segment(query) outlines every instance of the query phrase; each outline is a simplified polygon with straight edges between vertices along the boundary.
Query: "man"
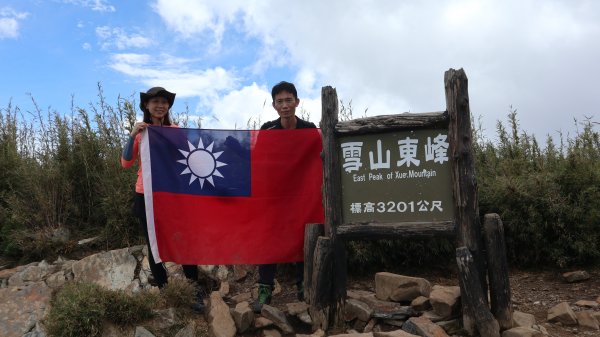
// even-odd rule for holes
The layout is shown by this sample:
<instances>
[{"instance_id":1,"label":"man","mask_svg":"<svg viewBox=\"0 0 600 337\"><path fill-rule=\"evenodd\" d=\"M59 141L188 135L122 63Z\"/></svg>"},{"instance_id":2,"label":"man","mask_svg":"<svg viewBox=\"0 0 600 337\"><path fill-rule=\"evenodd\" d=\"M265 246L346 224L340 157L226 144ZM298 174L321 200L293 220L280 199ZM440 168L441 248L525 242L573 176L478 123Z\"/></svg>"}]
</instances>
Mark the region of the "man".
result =
<instances>
[{"instance_id":1,"label":"man","mask_svg":"<svg viewBox=\"0 0 600 337\"><path fill-rule=\"evenodd\" d=\"M282 81L274 86L271 93L273 102L272 105L280 117L278 119L264 123L261 127L260 130L280 129L289 130L307 128L316 128L314 123L302 120L294 114L300 102L297 95L297 91L293 83ZM276 270L276 264L264 264L258 266L259 274L259 281L258 298L253 304L253 311L257 313L261 311L263 304L270 304L274 285L274 281ZM300 301L304 300L303 277L303 273L304 265L302 261L296 264L296 276L297 296Z\"/></svg>"}]
</instances>

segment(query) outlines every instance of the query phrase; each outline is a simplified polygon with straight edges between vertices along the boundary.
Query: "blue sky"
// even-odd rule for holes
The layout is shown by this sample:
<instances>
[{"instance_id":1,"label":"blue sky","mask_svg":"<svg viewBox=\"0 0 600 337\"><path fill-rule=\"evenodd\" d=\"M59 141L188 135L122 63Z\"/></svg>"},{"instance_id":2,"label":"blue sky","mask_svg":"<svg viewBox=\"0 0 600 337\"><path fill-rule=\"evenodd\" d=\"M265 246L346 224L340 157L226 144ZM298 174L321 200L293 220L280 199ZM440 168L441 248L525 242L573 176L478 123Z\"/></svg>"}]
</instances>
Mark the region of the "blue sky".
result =
<instances>
[{"instance_id":1,"label":"blue sky","mask_svg":"<svg viewBox=\"0 0 600 337\"><path fill-rule=\"evenodd\" d=\"M139 92L158 85L177 93L175 112L189 110L207 128L245 128L249 120L267 121L278 117L270 105L270 88L282 79L296 83L304 110L315 123L320 119L320 90L325 85L334 86L345 105L351 101L355 117L408 112L429 112L445 110L443 75L450 68L464 68L469 78L470 107L473 115L481 120L488 136L494 138L496 121L505 120L511 106L517 110L522 128L543 140L547 134L575 132L574 119L583 120L588 116L598 123L600 114L600 1L538 1L526 0L482 1L312 0L291 2L231 0L205 1L163 0L149 1L79 0L3 0L0 4L0 53L1 57L0 108L5 109L10 102L24 112L34 110L29 93L43 111L70 112L71 96L75 106L86 108L97 99L97 83L101 84L108 103L114 105L119 97L139 99Z\"/></svg>"}]
</instances>

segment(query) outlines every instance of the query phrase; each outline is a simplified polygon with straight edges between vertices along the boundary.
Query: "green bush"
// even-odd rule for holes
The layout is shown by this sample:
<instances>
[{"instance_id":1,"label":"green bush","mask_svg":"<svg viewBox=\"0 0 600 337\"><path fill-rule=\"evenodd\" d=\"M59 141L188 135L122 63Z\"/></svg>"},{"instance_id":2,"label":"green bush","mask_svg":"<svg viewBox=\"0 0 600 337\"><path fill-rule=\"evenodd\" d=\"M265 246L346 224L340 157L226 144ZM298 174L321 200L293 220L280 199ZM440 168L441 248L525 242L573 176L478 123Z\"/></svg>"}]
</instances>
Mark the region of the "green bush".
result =
<instances>
[{"instance_id":1,"label":"green bush","mask_svg":"<svg viewBox=\"0 0 600 337\"><path fill-rule=\"evenodd\" d=\"M49 336L56 337L71 337L88 336L93 337L101 335L103 322L106 312L106 302L105 293L102 288L94 284L80 283L69 283L52 298L50 310L45 320L45 325Z\"/></svg>"},{"instance_id":2,"label":"green bush","mask_svg":"<svg viewBox=\"0 0 600 337\"><path fill-rule=\"evenodd\" d=\"M159 303L158 296L145 291L133 294L128 294L121 291L111 291L91 283L73 283L68 283L53 296L49 312L44 321L49 336L56 337L101 336L103 323L107 321L119 325L131 325L148 319L153 316L153 308Z\"/></svg>"}]
</instances>

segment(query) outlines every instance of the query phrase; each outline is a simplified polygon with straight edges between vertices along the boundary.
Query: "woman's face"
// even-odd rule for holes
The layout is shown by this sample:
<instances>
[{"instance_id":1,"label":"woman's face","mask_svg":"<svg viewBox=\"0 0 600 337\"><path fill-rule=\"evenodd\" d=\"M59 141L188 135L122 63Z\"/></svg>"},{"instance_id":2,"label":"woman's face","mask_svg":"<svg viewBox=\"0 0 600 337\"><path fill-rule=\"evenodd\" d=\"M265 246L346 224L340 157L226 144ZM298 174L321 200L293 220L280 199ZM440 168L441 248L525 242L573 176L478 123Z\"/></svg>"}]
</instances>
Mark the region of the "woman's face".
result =
<instances>
[{"instance_id":1,"label":"woman's face","mask_svg":"<svg viewBox=\"0 0 600 337\"><path fill-rule=\"evenodd\" d=\"M160 96L156 96L148 100L146 104L146 108L149 112L152 118L153 124L160 124L168 112L169 110L169 101L165 98Z\"/></svg>"}]
</instances>

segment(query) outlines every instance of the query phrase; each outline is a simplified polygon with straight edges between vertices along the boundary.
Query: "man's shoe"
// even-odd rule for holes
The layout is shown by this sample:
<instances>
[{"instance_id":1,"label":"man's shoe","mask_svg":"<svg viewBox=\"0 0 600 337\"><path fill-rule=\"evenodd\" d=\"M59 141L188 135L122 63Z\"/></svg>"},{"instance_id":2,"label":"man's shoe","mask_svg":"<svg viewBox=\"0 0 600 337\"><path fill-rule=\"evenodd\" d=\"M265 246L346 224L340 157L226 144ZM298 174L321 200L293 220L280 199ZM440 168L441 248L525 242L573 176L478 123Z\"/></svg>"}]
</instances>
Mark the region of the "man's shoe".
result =
<instances>
[{"instance_id":1,"label":"man's shoe","mask_svg":"<svg viewBox=\"0 0 600 337\"><path fill-rule=\"evenodd\" d=\"M272 285L263 284L259 284L258 293L258 297L255 301L252 306L252 309L254 313L260 313L264 304L270 304L272 295L273 287Z\"/></svg>"}]
</instances>

